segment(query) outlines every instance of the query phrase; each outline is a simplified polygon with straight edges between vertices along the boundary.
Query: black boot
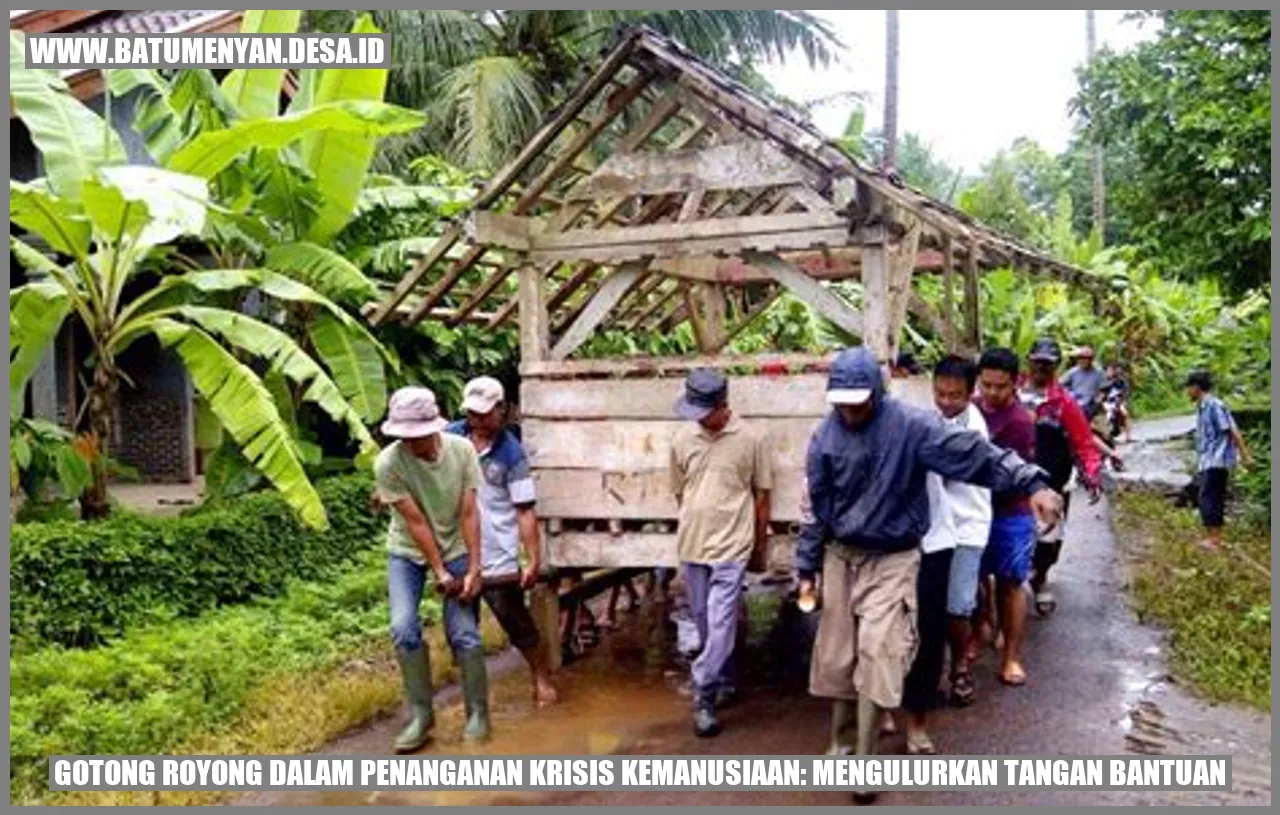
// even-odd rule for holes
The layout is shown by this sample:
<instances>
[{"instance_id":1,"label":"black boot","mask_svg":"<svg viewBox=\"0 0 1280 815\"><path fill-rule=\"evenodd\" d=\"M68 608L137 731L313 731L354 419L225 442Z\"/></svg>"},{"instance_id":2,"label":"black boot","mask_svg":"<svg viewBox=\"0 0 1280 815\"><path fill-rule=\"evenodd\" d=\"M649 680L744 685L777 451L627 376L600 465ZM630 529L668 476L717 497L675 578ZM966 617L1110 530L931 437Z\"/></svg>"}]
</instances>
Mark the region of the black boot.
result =
<instances>
[{"instance_id":1,"label":"black boot","mask_svg":"<svg viewBox=\"0 0 1280 815\"><path fill-rule=\"evenodd\" d=\"M714 692L709 693L702 689L694 688L693 697L693 719L695 735L701 738L709 738L718 735L722 729L715 713L715 696Z\"/></svg>"}]
</instances>

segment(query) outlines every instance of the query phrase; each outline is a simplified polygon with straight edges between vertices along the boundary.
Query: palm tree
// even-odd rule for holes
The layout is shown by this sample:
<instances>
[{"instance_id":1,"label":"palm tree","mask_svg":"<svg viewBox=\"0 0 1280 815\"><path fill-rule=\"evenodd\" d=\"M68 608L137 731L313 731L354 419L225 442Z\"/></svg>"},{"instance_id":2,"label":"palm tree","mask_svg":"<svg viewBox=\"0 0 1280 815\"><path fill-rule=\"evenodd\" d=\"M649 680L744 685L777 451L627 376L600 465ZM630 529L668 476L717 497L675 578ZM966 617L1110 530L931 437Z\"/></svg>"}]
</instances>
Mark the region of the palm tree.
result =
<instances>
[{"instance_id":1,"label":"palm tree","mask_svg":"<svg viewBox=\"0 0 1280 815\"><path fill-rule=\"evenodd\" d=\"M406 156L435 151L470 169L493 169L527 140L552 104L563 98L610 41L620 24L643 24L670 35L701 56L736 73L748 74L751 64L768 59L781 60L798 48L813 65L828 65L843 47L827 22L807 12L786 10L484 10L416 10L374 11L375 22L392 35L393 69L388 91L388 100L430 112L431 125L383 156L386 167L398 166ZM312 30L339 30L348 24L343 12L309 12L306 26Z\"/></svg>"},{"instance_id":2,"label":"palm tree","mask_svg":"<svg viewBox=\"0 0 1280 815\"><path fill-rule=\"evenodd\" d=\"M884 108L884 123L883 130L884 150L882 158L882 167L890 172L895 169L897 161L898 103L899 84L898 77L899 47L899 22L897 10L886 10L886 78Z\"/></svg>"},{"instance_id":3,"label":"palm tree","mask_svg":"<svg viewBox=\"0 0 1280 815\"><path fill-rule=\"evenodd\" d=\"M1091 141L1090 165L1091 179L1092 226L1101 241L1105 233L1105 192L1103 147L1095 128ZM1086 10L1086 48L1088 64L1093 64L1096 51L1096 14L1094 10Z\"/></svg>"}]
</instances>

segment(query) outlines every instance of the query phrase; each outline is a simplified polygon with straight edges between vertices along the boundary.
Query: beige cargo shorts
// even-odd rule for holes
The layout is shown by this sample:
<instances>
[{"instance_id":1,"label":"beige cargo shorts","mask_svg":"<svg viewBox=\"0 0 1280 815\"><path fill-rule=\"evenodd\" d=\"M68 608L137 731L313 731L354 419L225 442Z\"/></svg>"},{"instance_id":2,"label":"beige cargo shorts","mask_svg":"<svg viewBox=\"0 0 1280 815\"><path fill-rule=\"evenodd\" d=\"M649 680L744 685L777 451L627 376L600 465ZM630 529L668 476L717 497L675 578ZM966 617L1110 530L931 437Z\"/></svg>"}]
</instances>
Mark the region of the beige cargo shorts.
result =
<instances>
[{"instance_id":1,"label":"beige cargo shorts","mask_svg":"<svg viewBox=\"0 0 1280 815\"><path fill-rule=\"evenodd\" d=\"M864 695L882 709L900 706L904 682L917 649L917 578L921 556L919 548L888 554L860 551L829 545L825 554L821 585L822 609L811 661L810 694L819 697L852 700Z\"/></svg>"}]
</instances>

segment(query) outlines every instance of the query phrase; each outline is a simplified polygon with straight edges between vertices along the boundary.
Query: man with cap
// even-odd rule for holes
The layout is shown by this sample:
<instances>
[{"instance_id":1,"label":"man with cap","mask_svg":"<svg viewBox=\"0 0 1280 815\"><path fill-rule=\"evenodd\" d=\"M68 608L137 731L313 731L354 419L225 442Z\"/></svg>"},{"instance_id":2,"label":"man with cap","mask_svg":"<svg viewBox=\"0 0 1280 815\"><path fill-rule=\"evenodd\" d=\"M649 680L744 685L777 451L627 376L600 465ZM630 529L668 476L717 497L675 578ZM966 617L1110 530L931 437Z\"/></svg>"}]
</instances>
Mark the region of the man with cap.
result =
<instances>
[{"instance_id":1,"label":"man with cap","mask_svg":"<svg viewBox=\"0 0 1280 815\"><path fill-rule=\"evenodd\" d=\"M1100 496L1102 455L1078 396L1074 397L1065 390L1071 371L1060 386L1056 374L1062 357L1058 343L1049 337L1041 337L1034 342L1029 354L1029 373L1019 389L1019 401L1035 416L1035 446L1036 462L1048 475L1049 486L1063 496L1064 510L1062 522L1038 528L1030 582L1037 612L1043 616L1053 612L1057 601L1047 587L1048 574L1060 555L1066 516L1070 506L1067 485L1074 469L1093 502ZM1082 368L1073 368L1077 387L1085 375ZM1101 373L1090 367L1091 372L1098 374L1100 389ZM1082 358L1092 364L1091 355ZM1080 349L1091 354L1090 348Z\"/></svg>"},{"instance_id":2,"label":"man with cap","mask_svg":"<svg viewBox=\"0 0 1280 815\"><path fill-rule=\"evenodd\" d=\"M754 552L762 554L767 544L772 476L771 455L760 437L741 425L728 406L728 382L720 373L709 370L695 370L687 377L684 392L673 407L676 415L691 422L672 441L670 463L671 487L679 508L677 544L691 612L699 635L700 649L691 669L694 730L698 737L712 737L721 730L715 710L731 701L734 692L732 662L745 572Z\"/></svg>"},{"instance_id":3,"label":"man with cap","mask_svg":"<svg viewBox=\"0 0 1280 815\"><path fill-rule=\"evenodd\" d=\"M448 425L448 432L469 439L479 458L482 477L477 491L480 509L482 577L494 583L483 588L481 595L512 643L522 654L531 668L534 704L539 707L555 702L558 696L539 644L539 634L524 599L524 591L533 586L540 572L540 546L538 521L535 510L535 485L525 451L514 432L505 425L505 395L503 385L492 377L478 377L465 384L462 407L467 417ZM518 557L522 546L528 560L521 570Z\"/></svg>"},{"instance_id":4,"label":"man with cap","mask_svg":"<svg viewBox=\"0 0 1280 815\"><path fill-rule=\"evenodd\" d=\"M487 677L479 625L477 598L481 590L480 516L476 494L480 479L478 458L470 442L444 431L449 423L442 418L433 392L425 387L406 387L395 392L390 399L388 417L381 428L384 435L396 439L381 452L374 465L377 501L394 508L387 533L389 597L392 635L413 717L394 741L397 752L414 752L426 743L433 723L430 654L422 639L419 607L429 572L444 595L444 621L447 641L460 668L467 717L463 736L468 741L483 741L489 733Z\"/></svg>"},{"instance_id":5,"label":"man with cap","mask_svg":"<svg viewBox=\"0 0 1280 815\"><path fill-rule=\"evenodd\" d=\"M1086 418L1091 420L1099 406L1099 399L1105 379L1104 373L1095 366L1094 352L1092 348L1086 345L1078 348L1073 352L1072 357L1075 363L1062 377L1061 384L1081 408ZM1055 365L1061 360L1059 351L1059 360L1055 360Z\"/></svg>"},{"instance_id":6,"label":"man with cap","mask_svg":"<svg viewBox=\"0 0 1280 815\"><path fill-rule=\"evenodd\" d=\"M820 573L822 608L812 659L810 693L834 700L830 752L845 752L841 736L857 709L856 754L872 755L882 711L900 706L905 678L916 648L916 584L923 539L931 524L926 478L928 472L995 490L1010 490L1028 494L1037 514L1053 519L1060 510L1060 498L1045 485L1044 472L1011 452L998 449L975 432L947 425L940 417L887 396L880 366L869 349L859 347L842 351L831 366L826 399L834 408L813 432L807 455L808 516L803 524L795 557L802 595L812 591ZM869 792L859 791L861 801L873 797Z\"/></svg>"}]
</instances>

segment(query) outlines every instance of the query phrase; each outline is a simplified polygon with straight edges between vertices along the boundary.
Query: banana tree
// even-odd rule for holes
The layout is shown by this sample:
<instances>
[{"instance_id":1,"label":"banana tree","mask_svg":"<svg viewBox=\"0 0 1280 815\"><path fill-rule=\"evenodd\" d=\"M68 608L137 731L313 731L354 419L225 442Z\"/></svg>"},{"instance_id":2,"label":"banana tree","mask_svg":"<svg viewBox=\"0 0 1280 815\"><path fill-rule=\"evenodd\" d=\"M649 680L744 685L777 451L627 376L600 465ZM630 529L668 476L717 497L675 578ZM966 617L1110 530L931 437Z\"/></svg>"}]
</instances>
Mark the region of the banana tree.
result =
<instances>
[{"instance_id":1,"label":"banana tree","mask_svg":"<svg viewBox=\"0 0 1280 815\"><path fill-rule=\"evenodd\" d=\"M338 351L363 343L385 360L389 354L357 320L313 288L269 269L196 270L160 276L159 283L130 299L125 293L149 260L164 260L163 245L178 238L202 235L210 211L208 178L253 146L202 143L199 138L170 156L170 164L186 162L204 175L151 167L119 166L125 156L117 134L99 117L76 101L55 71L30 71L22 65L22 35L11 32L11 99L16 114L26 124L42 154L48 177L31 183L11 182L11 222L44 243L40 250L25 239L11 236L11 250L36 280L11 291L11 404L20 404L27 381L64 320L73 316L85 325L93 347L89 405L90 439L94 446L92 482L82 497L82 511L91 518L108 512L106 459L121 353L146 334L177 353L203 398L250 462L282 492L309 525L324 526L325 512L303 469L298 445L259 375L235 354L258 359L297 388L300 397L347 427L366 457L377 449L364 424L368 412L357 409L333 377L291 337L270 322L227 308L228 297L254 290L277 308L308 308L315 317L311 335ZM255 124L254 145L283 147L319 129L371 132L405 124L394 109L339 102ZM344 373L367 377L367 359Z\"/></svg>"},{"instance_id":2,"label":"banana tree","mask_svg":"<svg viewBox=\"0 0 1280 815\"><path fill-rule=\"evenodd\" d=\"M378 139L417 129L426 121L422 114L382 102L387 80L387 69L306 70L298 73L298 89L284 114L279 113L283 73L279 68L232 71L218 85L208 72L183 71L168 82L151 72L114 71L114 86L119 92L141 87L145 103L139 106L134 123L156 161L171 169L209 180L215 201L203 237L220 268L264 267L301 282L354 312L379 295L375 284L354 264L330 247L335 237L357 211ZM321 308L301 303L285 310L285 328L303 348L325 362L345 396L368 423L377 420L385 410L387 389L381 355L369 339L333 334ZM245 16L242 34L279 34L297 31L300 11L248 11ZM353 34L379 33L367 14L355 21Z\"/></svg>"}]
</instances>

